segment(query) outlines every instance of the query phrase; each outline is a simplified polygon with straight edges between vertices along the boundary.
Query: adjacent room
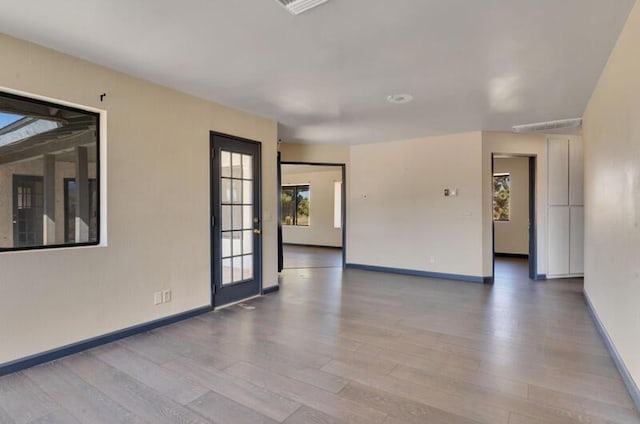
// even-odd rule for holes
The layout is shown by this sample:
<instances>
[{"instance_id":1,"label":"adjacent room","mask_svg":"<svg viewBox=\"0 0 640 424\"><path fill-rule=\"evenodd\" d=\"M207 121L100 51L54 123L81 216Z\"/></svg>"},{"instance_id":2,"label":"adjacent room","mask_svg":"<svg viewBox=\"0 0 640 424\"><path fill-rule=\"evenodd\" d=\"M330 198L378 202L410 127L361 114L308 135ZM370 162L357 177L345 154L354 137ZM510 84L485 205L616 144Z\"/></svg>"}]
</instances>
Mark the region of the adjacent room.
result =
<instances>
[{"instance_id":1,"label":"adjacent room","mask_svg":"<svg viewBox=\"0 0 640 424\"><path fill-rule=\"evenodd\" d=\"M640 270L637 258L640 236L640 0L302 0L184 1L25 0L2 3L0 29L0 424L88 423L440 424L640 424Z\"/></svg>"},{"instance_id":2,"label":"adjacent room","mask_svg":"<svg viewBox=\"0 0 640 424\"><path fill-rule=\"evenodd\" d=\"M284 269L320 268L343 267L343 167L335 165L293 164L282 164L281 169L281 217Z\"/></svg>"}]
</instances>

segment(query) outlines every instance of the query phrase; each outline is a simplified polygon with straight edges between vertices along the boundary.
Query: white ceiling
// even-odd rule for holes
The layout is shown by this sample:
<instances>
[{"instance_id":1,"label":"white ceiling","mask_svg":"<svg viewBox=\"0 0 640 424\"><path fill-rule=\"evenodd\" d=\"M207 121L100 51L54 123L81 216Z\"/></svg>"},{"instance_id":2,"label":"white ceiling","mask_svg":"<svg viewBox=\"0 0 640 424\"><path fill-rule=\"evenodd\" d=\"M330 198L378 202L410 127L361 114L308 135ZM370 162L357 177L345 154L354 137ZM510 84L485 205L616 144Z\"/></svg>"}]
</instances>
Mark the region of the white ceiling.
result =
<instances>
[{"instance_id":1,"label":"white ceiling","mask_svg":"<svg viewBox=\"0 0 640 424\"><path fill-rule=\"evenodd\" d=\"M475 130L509 130L513 125L581 116L598 78L635 0L333 0L299 16L292 16L274 0L112 0L4 1L1 8L0 27L2 31L118 70L230 106L280 121L280 137L285 141L311 143L364 143ZM385 101L387 94L410 93L416 99L410 104L394 105Z\"/></svg>"}]
</instances>

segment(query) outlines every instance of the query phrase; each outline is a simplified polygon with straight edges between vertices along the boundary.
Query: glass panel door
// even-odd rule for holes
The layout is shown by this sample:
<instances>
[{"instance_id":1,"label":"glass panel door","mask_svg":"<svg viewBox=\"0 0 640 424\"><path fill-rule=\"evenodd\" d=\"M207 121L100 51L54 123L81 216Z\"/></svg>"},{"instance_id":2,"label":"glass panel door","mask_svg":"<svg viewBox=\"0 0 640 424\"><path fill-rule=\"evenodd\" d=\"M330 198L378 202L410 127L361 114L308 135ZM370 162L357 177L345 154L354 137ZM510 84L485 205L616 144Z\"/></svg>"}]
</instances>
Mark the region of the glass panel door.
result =
<instances>
[{"instance_id":1,"label":"glass panel door","mask_svg":"<svg viewBox=\"0 0 640 424\"><path fill-rule=\"evenodd\" d=\"M260 290L260 241L261 229L259 201L259 186L260 143L216 134L212 134L212 266L214 297L214 305L218 306L258 294Z\"/></svg>"}]
</instances>

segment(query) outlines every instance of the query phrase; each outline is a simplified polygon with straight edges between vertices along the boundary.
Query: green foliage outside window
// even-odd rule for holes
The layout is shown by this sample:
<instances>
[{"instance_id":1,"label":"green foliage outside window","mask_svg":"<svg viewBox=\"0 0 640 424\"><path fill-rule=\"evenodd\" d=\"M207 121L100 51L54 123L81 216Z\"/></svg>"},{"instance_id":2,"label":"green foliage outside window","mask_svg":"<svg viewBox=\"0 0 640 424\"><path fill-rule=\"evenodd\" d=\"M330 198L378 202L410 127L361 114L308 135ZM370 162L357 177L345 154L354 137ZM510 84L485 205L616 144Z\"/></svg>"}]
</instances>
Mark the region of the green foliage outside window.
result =
<instances>
[{"instance_id":1,"label":"green foliage outside window","mask_svg":"<svg viewBox=\"0 0 640 424\"><path fill-rule=\"evenodd\" d=\"M493 221L510 221L510 174L497 174L493 176Z\"/></svg>"},{"instance_id":2,"label":"green foliage outside window","mask_svg":"<svg viewBox=\"0 0 640 424\"><path fill-rule=\"evenodd\" d=\"M310 185L297 185L295 186L283 186L281 193L281 203L282 225L287 225L308 226L310 221L309 219L310 211Z\"/></svg>"}]
</instances>

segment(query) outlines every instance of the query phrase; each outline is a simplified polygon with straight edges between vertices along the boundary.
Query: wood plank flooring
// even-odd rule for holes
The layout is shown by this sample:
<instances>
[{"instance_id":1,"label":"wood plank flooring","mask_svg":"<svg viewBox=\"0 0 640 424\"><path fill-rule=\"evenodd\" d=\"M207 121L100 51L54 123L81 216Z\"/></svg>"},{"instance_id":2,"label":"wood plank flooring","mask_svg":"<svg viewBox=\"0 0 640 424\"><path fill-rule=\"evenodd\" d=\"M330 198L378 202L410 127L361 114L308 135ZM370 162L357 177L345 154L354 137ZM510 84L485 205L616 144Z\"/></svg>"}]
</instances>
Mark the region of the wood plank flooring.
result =
<instances>
[{"instance_id":1,"label":"wood plank flooring","mask_svg":"<svg viewBox=\"0 0 640 424\"><path fill-rule=\"evenodd\" d=\"M283 272L280 292L250 301L256 310L230 307L53 362L0 378L0 423L174 423L399 424L403 423L470 424L503 424L640 423L640 418L606 349L584 306L581 279L534 282L526 278L526 261L507 259L498 261L494 286L331 268L290 269Z\"/></svg>"},{"instance_id":2,"label":"wood plank flooring","mask_svg":"<svg viewBox=\"0 0 640 424\"><path fill-rule=\"evenodd\" d=\"M284 244L283 249L284 269L314 268L342 267L342 249L338 248L330 247L302 246Z\"/></svg>"}]
</instances>

